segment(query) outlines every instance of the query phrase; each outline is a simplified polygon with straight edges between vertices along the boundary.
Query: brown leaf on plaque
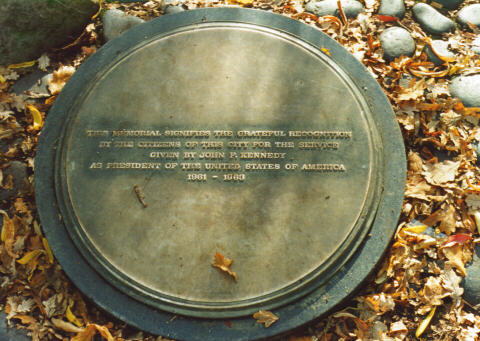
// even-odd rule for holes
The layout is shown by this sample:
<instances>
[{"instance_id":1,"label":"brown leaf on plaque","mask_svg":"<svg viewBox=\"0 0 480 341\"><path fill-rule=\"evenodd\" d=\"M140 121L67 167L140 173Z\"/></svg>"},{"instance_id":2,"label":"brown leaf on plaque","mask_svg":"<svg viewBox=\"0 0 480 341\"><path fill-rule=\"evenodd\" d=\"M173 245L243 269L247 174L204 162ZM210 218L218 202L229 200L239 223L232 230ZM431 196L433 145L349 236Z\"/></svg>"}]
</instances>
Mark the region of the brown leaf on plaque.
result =
<instances>
[{"instance_id":1,"label":"brown leaf on plaque","mask_svg":"<svg viewBox=\"0 0 480 341\"><path fill-rule=\"evenodd\" d=\"M257 323L263 323L267 329L270 326L279 319L276 315L269 311L261 310L256 313L253 314L253 316L257 321Z\"/></svg>"},{"instance_id":2,"label":"brown leaf on plaque","mask_svg":"<svg viewBox=\"0 0 480 341\"><path fill-rule=\"evenodd\" d=\"M217 251L216 252L212 265L213 266L227 273L233 277L235 281L238 281L238 275L234 272L230 270L230 267L233 261L233 260L230 259L225 257Z\"/></svg>"}]
</instances>

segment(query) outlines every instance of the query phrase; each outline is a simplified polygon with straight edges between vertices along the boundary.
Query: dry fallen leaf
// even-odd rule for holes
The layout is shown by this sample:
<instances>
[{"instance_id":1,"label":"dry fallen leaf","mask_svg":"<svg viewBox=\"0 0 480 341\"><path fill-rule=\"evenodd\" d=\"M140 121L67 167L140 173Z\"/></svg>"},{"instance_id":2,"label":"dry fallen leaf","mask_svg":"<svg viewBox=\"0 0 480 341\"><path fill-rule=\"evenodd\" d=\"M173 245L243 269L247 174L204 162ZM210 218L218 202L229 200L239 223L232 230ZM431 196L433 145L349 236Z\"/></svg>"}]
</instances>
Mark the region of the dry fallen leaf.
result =
<instances>
[{"instance_id":1,"label":"dry fallen leaf","mask_svg":"<svg viewBox=\"0 0 480 341\"><path fill-rule=\"evenodd\" d=\"M446 291L442 285L442 280L438 277L430 276L427 280L424 287L424 297L429 306L434 305L436 306L444 304L442 299L450 295L448 291Z\"/></svg>"},{"instance_id":2,"label":"dry fallen leaf","mask_svg":"<svg viewBox=\"0 0 480 341\"><path fill-rule=\"evenodd\" d=\"M53 318L52 317L51 321L54 326L64 331L74 333L79 333L83 332L83 329L76 326L71 323L59 319Z\"/></svg>"},{"instance_id":3,"label":"dry fallen leaf","mask_svg":"<svg viewBox=\"0 0 480 341\"><path fill-rule=\"evenodd\" d=\"M18 197L14 203L14 206L17 212L25 214L30 214L28 208L25 203L23 199L19 197L19 199Z\"/></svg>"},{"instance_id":4,"label":"dry fallen leaf","mask_svg":"<svg viewBox=\"0 0 480 341\"><path fill-rule=\"evenodd\" d=\"M422 173L427 181L428 182L433 185L441 185L454 180L460 165L460 161L454 162L455 161L446 160L446 161L433 164L426 164L423 166L424 172Z\"/></svg>"},{"instance_id":5,"label":"dry fallen leaf","mask_svg":"<svg viewBox=\"0 0 480 341\"><path fill-rule=\"evenodd\" d=\"M4 244L5 248L5 250L10 257L15 258L16 258L16 254L14 253L12 249L15 237L15 229L14 225L13 220L9 218L8 214L4 211L0 211L0 212L3 216L3 223L1 233L1 240Z\"/></svg>"},{"instance_id":6,"label":"dry fallen leaf","mask_svg":"<svg viewBox=\"0 0 480 341\"><path fill-rule=\"evenodd\" d=\"M92 341L94 336L98 332L102 337L108 341L114 341L114 339L107 327L98 325L96 324L88 324L84 329L75 336L71 338L71 341Z\"/></svg>"},{"instance_id":7,"label":"dry fallen leaf","mask_svg":"<svg viewBox=\"0 0 480 341\"><path fill-rule=\"evenodd\" d=\"M442 285L445 289L449 291L452 298L454 302L456 307L459 307L461 302L461 297L464 291L460 284L462 280L462 278L456 274L452 268L448 268L440 274L442 281Z\"/></svg>"},{"instance_id":8,"label":"dry fallen leaf","mask_svg":"<svg viewBox=\"0 0 480 341\"><path fill-rule=\"evenodd\" d=\"M426 329L430 323L435 313L436 307L436 305L430 312L426 318L422 321L417 329L415 334L418 339L423 333Z\"/></svg>"},{"instance_id":9,"label":"dry fallen leaf","mask_svg":"<svg viewBox=\"0 0 480 341\"><path fill-rule=\"evenodd\" d=\"M378 295L371 295L367 297L366 296L365 302L369 308L376 312L376 313L380 315L386 312L393 310L395 307L395 303L391 296L382 293Z\"/></svg>"},{"instance_id":10,"label":"dry fallen leaf","mask_svg":"<svg viewBox=\"0 0 480 341\"><path fill-rule=\"evenodd\" d=\"M73 301L67 308L65 315L69 321L70 322L74 324L78 327L82 327L82 324L78 319L72 312L71 309L72 304L73 306Z\"/></svg>"},{"instance_id":11,"label":"dry fallen leaf","mask_svg":"<svg viewBox=\"0 0 480 341\"><path fill-rule=\"evenodd\" d=\"M253 314L253 316L257 321L257 323L263 323L265 326L267 328L277 321L279 319L276 315L269 311L261 310L256 313Z\"/></svg>"},{"instance_id":12,"label":"dry fallen leaf","mask_svg":"<svg viewBox=\"0 0 480 341\"><path fill-rule=\"evenodd\" d=\"M428 226L432 226L440 222L439 226L439 230L447 234L451 234L455 232L456 228L456 211L453 205L445 205L445 206L436 211L424 220L422 222Z\"/></svg>"},{"instance_id":13,"label":"dry fallen leaf","mask_svg":"<svg viewBox=\"0 0 480 341\"><path fill-rule=\"evenodd\" d=\"M68 79L72 76L76 69L72 66L61 66L59 69L53 72L53 76L48 87L53 96L54 95L58 94L62 89Z\"/></svg>"},{"instance_id":14,"label":"dry fallen leaf","mask_svg":"<svg viewBox=\"0 0 480 341\"><path fill-rule=\"evenodd\" d=\"M53 263L54 261L54 257L51 249L46 238L43 237L42 239L42 243L45 251L46 252L49 263Z\"/></svg>"},{"instance_id":15,"label":"dry fallen leaf","mask_svg":"<svg viewBox=\"0 0 480 341\"><path fill-rule=\"evenodd\" d=\"M217 251L216 252L212 265L213 266L227 273L232 276L235 280L236 281L238 281L238 275L234 272L230 270L230 267L233 261L230 259L225 257Z\"/></svg>"},{"instance_id":16,"label":"dry fallen leaf","mask_svg":"<svg viewBox=\"0 0 480 341\"><path fill-rule=\"evenodd\" d=\"M407 327L405 325L402 321L398 321L393 323L392 323L390 327L390 332L391 334L400 333L407 333L408 331Z\"/></svg>"},{"instance_id":17,"label":"dry fallen leaf","mask_svg":"<svg viewBox=\"0 0 480 341\"><path fill-rule=\"evenodd\" d=\"M36 249L37 250L30 251L25 254L21 259L17 260L18 263L24 265L25 265L29 263L35 259L43 253L44 253L44 250Z\"/></svg>"},{"instance_id":18,"label":"dry fallen leaf","mask_svg":"<svg viewBox=\"0 0 480 341\"><path fill-rule=\"evenodd\" d=\"M27 105L26 107L27 107L29 111L32 116L33 122L33 126L31 127L35 130L40 130L43 125L43 120L42 116L40 112L35 106L31 105Z\"/></svg>"},{"instance_id":19,"label":"dry fallen leaf","mask_svg":"<svg viewBox=\"0 0 480 341\"><path fill-rule=\"evenodd\" d=\"M29 61L16 64L11 64L6 68L10 69L25 68L33 66L38 61L36 60L32 61Z\"/></svg>"},{"instance_id":20,"label":"dry fallen leaf","mask_svg":"<svg viewBox=\"0 0 480 341\"><path fill-rule=\"evenodd\" d=\"M408 154L408 160L409 168L412 172L416 173L420 173L422 171L423 163L423 162L419 154L412 151L411 150Z\"/></svg>"},{"instance_id":21,"label":"dry fallen leaf","mask_svg":"<svg viewBox=\"0 0 480 341\"><path fill-rule=\"evenodd\" d=\"M229 0L230 3L235 4L240 4L242 6L251 6L253 4L253 0Z\"/></svg>"},{"instance_id":22,"label":"dry fallen leaf","mask_svg":"<svg viewBox=\"0 0 480 341\"><path fill-rule=\"evenodd\" d=\"M470 260L469 254L466 254L464 246L459 244L455 244L448 247L441 248L443 253L448 260L446 263L453 267L457 269L464 278L467 274L465 267L465 263Z\"/></svg>"}]
</instances>

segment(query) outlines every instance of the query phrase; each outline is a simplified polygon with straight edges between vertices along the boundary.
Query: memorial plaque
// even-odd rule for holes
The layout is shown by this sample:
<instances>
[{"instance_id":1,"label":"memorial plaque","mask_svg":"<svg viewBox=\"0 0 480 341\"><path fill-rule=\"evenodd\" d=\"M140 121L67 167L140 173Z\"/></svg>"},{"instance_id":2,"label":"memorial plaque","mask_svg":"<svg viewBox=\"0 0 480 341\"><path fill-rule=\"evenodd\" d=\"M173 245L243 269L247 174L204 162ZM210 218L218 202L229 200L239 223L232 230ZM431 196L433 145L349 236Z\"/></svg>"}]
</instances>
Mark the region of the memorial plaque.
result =
<instances>
[{"instance_id":1,"label":"memorial plaque","mask_svg":"<svg viewBox=\"0 0 480 341\"><path fill-rule=\"evenodd\" d=\"M160 18L137 27L105 45L78 69L58 98L47 119L36 160L36 192L41 221L53 250L66 272L84 293L117 317L151 332L178 339L239 339L264 337L289 330L325 313L349 295L371 271L387 245L396 225L402 202L405 172L403 142L392 111L377 82L347 51L318 30L275 14L252 10L225 8L197 10ZM260 310L273 310L281 319L268 330L256 324L251 315ZM217 252L231 259L236 278L211 266Z\"/></svg>"}]
</instances>

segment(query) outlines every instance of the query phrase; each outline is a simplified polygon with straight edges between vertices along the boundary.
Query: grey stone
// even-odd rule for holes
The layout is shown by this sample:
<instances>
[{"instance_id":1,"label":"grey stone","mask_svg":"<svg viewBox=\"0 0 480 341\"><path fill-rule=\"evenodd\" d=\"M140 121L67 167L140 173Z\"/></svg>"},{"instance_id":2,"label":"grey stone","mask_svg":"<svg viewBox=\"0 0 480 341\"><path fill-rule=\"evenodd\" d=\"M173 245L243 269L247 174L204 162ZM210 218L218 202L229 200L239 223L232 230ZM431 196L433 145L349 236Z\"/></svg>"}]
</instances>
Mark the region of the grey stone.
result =
<instances>
[{"instance_id":1,"label":"grey stone","mask_svg":"<svg viewBox=\"0 0 480 341\"><path fill-rule=\"evenodd\" d=\"M429 33L436 35L440 35L440 34L455 30L455 26L453 21L443 15L430 5L422 3L417 3L412 9L415 19L419 22L423 29Z\"/></svg>"},{"instance_id":2,"label":"grey stone","mask_svg":"<svg viewBox=\"0 0 480 341\"><path fill-rule=\"evenodd\" d=\"M448 46L450 45L446 42L441 40L432 40L432 44L435 51L441 55L447 57L454 58L455 54L449 50ZM432 61L436 66L441 65L445 63L445 62L440 59L433 51L431 47L428 45L426 45L425 50L425 52L428 58L428 60Z\"/></svg>"},{"instance_id":3,"label":"grey stone","mask_svg":"<svg viewBox=\"0 0 480 341\"><path fill-rule=\"evenodd\" d=\"M106 41L108 41L119 36L127 30L144 22L144 20L134 16L127 14L120 10L113 9L106 11L103 17L103 22L104 36Z\"/></svg>"},{"instance_id":4,"label":"grey stone","mask_svg":"<svg viewBox=\"0 0 480 341\"><path fill-rule=\"evenodd\" d=\"M168 6L165 10L165 14L173 14L185 11L185 9L181 6Z\"/></svg>"},{"instance_id":5,"label":"grey stone","mask_svg":"<svg viewBox=\"0 0 480 341\"><path fill-rule=\"evenodd\" d=\"M18 95L20 95L27 91L37 94L49 94L48 85L50 81L53 77L53 73L49 73L39 70L35 70L35 71L27 75L20 78L14 83L12 87L12 91Z\"/></svg>"},{"instance_id":6,"label":"grey stone","mask_svg":"<svg viewBox=\"0 0 480 341\"><path fill-rule=\"evenodd\" d=\"M402 28L398 27L390 27L382 32L380 36L380 40L384 53L384 55L387 60L391 60L398 57L402 55L412 56L415 50L415 42L408 31Z\"/></svg>"},{"instance_id":7,"label":"grey stone","mask_svg":"<svg viewBox=\"0 0 480 341\"><path fill-rule=\"evenodd\" d=\"M0 189L0 200L7 200L18 194L22 194L29 189L30 185L27 178L27 167L25 163L18 161L12 161L9 167L3 170L4 183L7 176L11 175L13 178L13 189L8 190L6 189Z\"/></svg>"},{"instance_id":8,"label":"grey stone","mask_svg":"<svg viewBox=\"0 0 480 341\"><path fill-rule=\"evenodd\" d=\"M480 304L480 256L479 258L480 247L476 246L475 249L475 253L470 263L466 265L467 274L462 282L464 290L463 298L472 305L476 305Z\"/></svg>"},{"instance_id":9,"label":"grey stone","mask_svg":"<svg viewBox=\"0 0 480 341\"><path fill-rule=\"evenodd\" d=\"M396 17L400 19L404 18L405 12L405 7L404 0L381 0L381 4L379 9L378 14L382 15L386 15Z\"/></svg>"},{"instance_id":10,"label":"grey stone","mask_svg":"<svg viewBox=\"0 0 480 341\"><path fill-rule=\"evenodd\" d=\"M305 7L306 11L311 12L319 16L332 15L339 16L339 12L338 7L337 0L326 0L315 2L313 1L308 3ZM358 1L354 0L341 0L341 5L346 17L350 18L354 18L358 16L358 14L362 12L364 8L362 4Z\"/></svg>"},{"instance_id":11,"label":"grey stone","mask_svg":"<svg viewBox=\"0 0 480 341\"><path fill-rule=\"evenodd\" d=\"M463 25L468 26L467 22L468 23L470 23L478 27L480 27L480 4L473 4L463 8L458 12L457 17L457 22L458 22Z\"/></svg>"},{"instance_id":12,"label":"grey stone","mask_svg":"<svg viewBox=\"0 0 480 341\"><path fill-rule=\"evenodd\" d=\"M27 341L32 340L32 338L27 336L27 331L18 329L14 326L8 326L7 324L6 315L2 310L0 313L0 340L23 341Z\"/></svg>"},{"instance_id":13,"label":"grey stone","mask_svg":"<svg viewBox=\"0 0 480 341\"><path fill-rule=\"evenodd\" d=\"M45 52L54 47L61 46L74 40L82 31L98 8L91 0L37 0L33 1L19 0L0 0L0 65L5 65L37 59Z\"/></svg>"},{"instance_id":14,"label":"grey stone","mask_svg":"<svg viewBox=\"0 0 480 341\"><path fill-rule=\"evenodd\" d=\"M443 8L450 9L455 9L459 7L464 1L465 0L435 0L433 1L443 6Z\"/></svg>"},{"instance_id":15,"label":"grey stone","mask_svg":"<svg viewBox=\"0 0 480 341\"><path fill-rule=\"evenodd\" d=\"M480 74L474 74L476 75L460 76L453 79L450 85L450 91L452 96L460 99L465 106L470 107L480 107Z\"/></svg>"},{"instance_id":16,"label":"grey stone","mask_svg":"<svg viewBox=\"0 0 480 341\"><path fill-rule=\"evenodd\" d=\"M472 45L471 47L472 51L477 52L475 53L480 54L480 36L479 36L474 40L472 41Z\"/></svg>"}]
</instances>

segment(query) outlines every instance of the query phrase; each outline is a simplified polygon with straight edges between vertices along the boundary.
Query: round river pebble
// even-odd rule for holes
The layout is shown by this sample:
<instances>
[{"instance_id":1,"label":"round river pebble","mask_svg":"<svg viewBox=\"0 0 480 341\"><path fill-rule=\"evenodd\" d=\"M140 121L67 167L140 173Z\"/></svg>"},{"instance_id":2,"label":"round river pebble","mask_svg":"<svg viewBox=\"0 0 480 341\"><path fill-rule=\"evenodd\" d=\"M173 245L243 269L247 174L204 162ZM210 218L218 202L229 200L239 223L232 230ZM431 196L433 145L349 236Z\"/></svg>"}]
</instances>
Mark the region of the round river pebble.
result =
<instances>
[{"instance_id":1,"label":"round river pebble","mask_svg":"<svg viewBox=\"0 0 480 341\"><path fill-rule=\"evenodd\" d=\"M472 259L472 262L466 266L467 274L463 281L463 285L464 291L463 298L472 305L476 305L480 303L480 285L479 287L480 279L480 261L479 254L480 248L477 246L475 249L475 254Z\"/></svg>"},{"instance_id":2,"label":"round river pebble","mask_svg":"<svg viewBox=\"0 0 480 341\"><path fill-rule=\"evenodd\" d=\"M386 15L396 17L400 19L404 18L405 12L405 7L404 0L381 0L381 5L378 14L382 15Z\"/></svg>"},{"instance_id":3,"label":"round river pebble","mask_svg":"<svg viewBox=\"0 0 480 341\"><path fill-rule=\"evenodd\" d=\"M467 23L470 23L477 26L478 27L480 27L480 4L472 4L474 5L470 5L463 8L458 12L457 19L458 22L463 25L467 25Z\"/></svg>"},{"instance_id":4,"label":"round river pebble","mask_svg":"<svg viewBox=\"0 0 480 341\"><path fill-rule=\"evenodd\" d=\"M134 16L128 15L122 11L115 9L105 11L103 18L104 34L106 41L108 41L121 35L125 31L144 22L144 20Z\"/></svg>"},{"instance_id":5,"label":"round river pebble","mask_svg":"<svg viewBox=\"0 0 480 341\"><path fill-rule=\"evenodd\" d=\"M181 6L168 6L165 10L165 14L173 14L185 11L185 9Z\"/></svg>"},{"instance_id":6,"label":"round river pebble","mask_svg":"<svg viewBox=\"0 0 480 341\"><path fill-rule=\"evenodd\" d=\"M423 3L417 3L412 9L415 19L419 22L423 29L429 33L436 35L439 35L450 31L454 31L455 27L454 22L443 15L431 6Z\"/></svg>"},{"instance_id":7,"label":"round river pebble","mask_svg":"<svg viewBox=\"0 0 480 341\"><path fill-rule=\"evenodd\" d=\"M323 0L325 1L313 2L309 2L305 7L306 11L311 12L319 16L332 15L339 16L339 12L338 7L337 0ZM358 14L362 12L364 8L362 4L358 1L354 0L341 0L341 5L346 17L351 18L355 18Z\"/></svg>"},{"instance_id":8,"label":"round river pebble","mask_svg":"<svg viewBox=\"0 0 480 341\"><path fill-rule=\"evenodd\" d=\"M434 40L432 41L433 49L442 56L453 58L455 57L455 54L449 50L447 41L438 40ZM433 52L432 48L428 45L426 45L425 50L425 52L429 60L433 62L437 66L445 63L444 62Z\"/></svg>"},{"instance_id":9,"label":"round river pebble","mask_svg":"<svg viewBox=\"0 0 480 341\"><path fill-rule=\"evenodd\" d=\"M476 75L460 76L453 79L450 85L450 91L453 97L457 97L460 98L464 105L468 107L480 107L480 74L474 74Z\"/></svg>"},{"instance_id":10,"label":"round river pebble","mask_svg":"<svg viewBox=\"0 0 480 341\"><path fill-rule=\"evenodd\" d=\"M415 42L408 31L402 28L398 27L392 27L387 29L380 35L380 39L381 45L384 51L384 55L386 59L391 60L398 57L402 55L412 56L415 50Z\"/></svg>"}]
</instances>

